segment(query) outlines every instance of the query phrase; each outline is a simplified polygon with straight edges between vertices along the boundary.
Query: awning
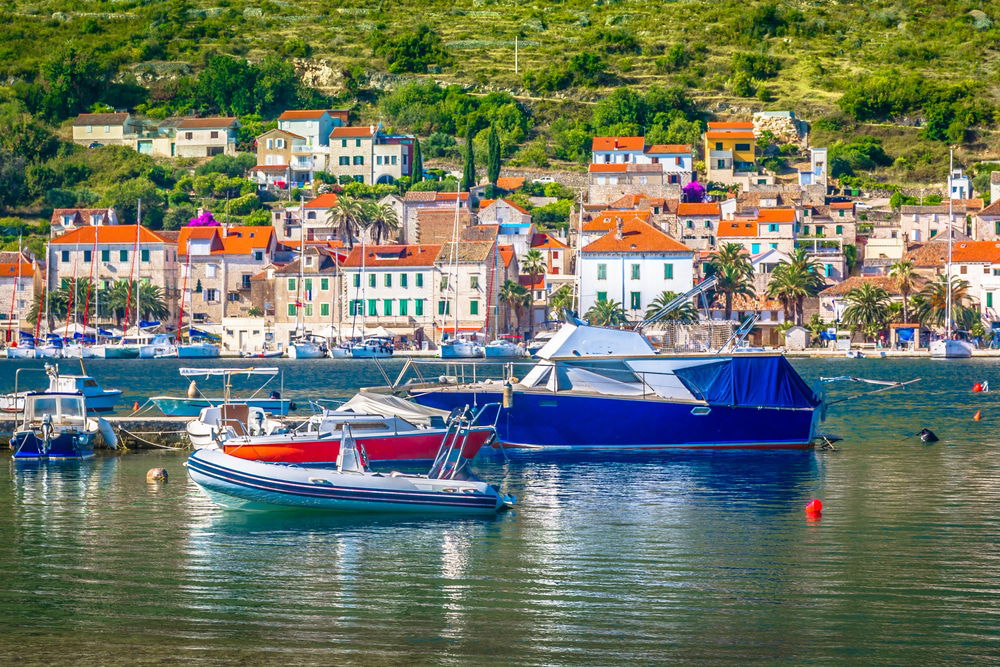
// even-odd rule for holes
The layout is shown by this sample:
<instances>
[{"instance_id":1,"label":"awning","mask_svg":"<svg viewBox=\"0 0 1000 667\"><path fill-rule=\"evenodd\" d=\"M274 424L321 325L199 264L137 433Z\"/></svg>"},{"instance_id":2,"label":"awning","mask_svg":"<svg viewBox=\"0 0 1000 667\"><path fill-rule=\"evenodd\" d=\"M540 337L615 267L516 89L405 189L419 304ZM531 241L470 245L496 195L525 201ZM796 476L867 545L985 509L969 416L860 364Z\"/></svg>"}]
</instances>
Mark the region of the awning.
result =
<instances>
[{"instance_id":1,"label":"awning","mask_svg":"<svg viewBox=\"0 0 1000 667\"><path fill-rule=\"evenodd\" d=\"M476 327L465 327L459 326L458 329L459 332L480 332L483 328L482 326ZM446 333L455 333L455 327L448 327L436 326L436 328L439 332Z\"/></svg>"}]
</instances>

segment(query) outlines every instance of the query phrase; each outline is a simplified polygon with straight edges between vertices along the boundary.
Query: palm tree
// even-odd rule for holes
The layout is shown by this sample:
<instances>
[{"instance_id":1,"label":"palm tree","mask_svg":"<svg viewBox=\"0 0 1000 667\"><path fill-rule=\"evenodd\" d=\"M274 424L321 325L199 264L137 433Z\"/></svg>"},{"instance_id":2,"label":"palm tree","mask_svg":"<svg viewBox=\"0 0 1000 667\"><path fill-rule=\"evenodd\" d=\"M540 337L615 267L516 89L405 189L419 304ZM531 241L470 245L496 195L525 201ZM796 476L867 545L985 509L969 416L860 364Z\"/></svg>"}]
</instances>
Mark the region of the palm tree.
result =
<instances>
[{"instance_id":1,"label":"palm tree","mask_svg":"<svg viewBox=\"0 0 1000 667\"><path fill-rule=\"evenodd\" d=\"M734 295L739 294L753 297L755 293L752 285L753 267L742 246L736 243L729 243L721 246L708 265L716 279L715 290L722 293L725 299L725 319L730 319L732 312L732 300Z\"/></svg>"},{"instance_id":2,"label":"palm tree","mask_svg":"<svg viewBox=\"0 0 1000 667\"><path fill-rule=\"evenodd\" d=\"M699 322L699 312L690 301L687 301L663 316L660 321L674 321L683 324L693 324ZM663 292L652 301L647 308L644 317L647 320L653 317L667 306L671 302L679 296L677 293L668 290Z\"/></svg>"},{"instance_id":3,"label":"palm tree","mask_svg":"<svg viewBox=\"0 0 1000 667\"><path fill-rule=\"evenodd\" d=\"M526 308L530 306L531 302L531 296L527 289L521 285L508 279L501 287L499 294L499 298L505 305L506 313L505 318L507 325L507 330L510 331L512 315L514 323L513 329L518 329L519 322L518 311L522 308Z\"/></svg>"},{"instance_id":4,"label":"palm tree","mask_svg":"<svg viewBox=\"0 0 1000 667\"><path fill-rule=\"evenodd\" d=\"M400 223L397 213L392 207L387 204L381 204L377 202L371 202L370 206L366 206L365 215L368 222L368 229L370 230L374 244L378 245L382 242L383 238L387 239L394 236L399 229Z\"/></svg>"},{"instance_id":5,"label":"palm tree","mask_svg":"<svg viewBox=\"0 0 1000 667\"><path fill-rule=\"evenodd\" d=\"M541 252L537 249L529 249L521 261L521 271L529 276L532 287L536 284L538 276L543 275L547 269L545 259ZM528 338L531 338L533 326L533 313L529 312L528 333Z\"/></svg>"},{"instance_id":6,"label":"palm tree","mask_svg":"<svg viewBox=\"0 0 1000 667\"><path fill-rule=\"evenodd\" d=\"M946 326L947 299L948 281L943 274L937 280L927 284L914 298L914 313L919 321L926 326L941 328ZM968 293L969 282L952 276L950 288L952 305L951 318L954 325L963 329L969 329L978 319L978 315L971 305L971 298Z\"/></svg>"},{"instance_id":7,"label":"palm tree","mask_svg":"<svg viewBox=\"0 0 1000 667\"><path fill-rule=\"evenodd\" d=\"M626 323L626 315L622 304L612 299L598 301L594 303L584 316L589 323L596 326L616 326Z\"/></svg>"},{"instance_id":8,"label":"palm tree","mask_svg":"<svg viewBox=\"0 0 1000 667\"><path fill-rule=\"evenodd\" d=\"M365 212L361 201L349 196L340 196L336 204L328 211L326 222L329 226L334 228L336 233L349 248L353 247L354 238L359 234L365 216Z\"/></svg>"},{"instance_id":9,"label":"palm tree","mask_svg":"<svg viewBox=\"0 0 1000 667\"><path fill-rule=\"evenodd\" d=\"M908 308L909 297L915 286L917 276L912 261L902 260L895 263L890 266L888 275L893 279L902 296L902 300L903 322L908 322L909 312Z\"/></svg>"},{"instance_id":10,"label":"palm tree","mask_svg":"<svg viewBox=\"0 0 1000 667\"><path fill-rule=\"evenodd\" d=\"M842 316L842 321L853 330L860 331L868 338L874 338L885 326L887 322L889 305L891 301L888 291L881 287L870 282L864 282L860 286L849 291L845 297L847 305Z\"/></svg>"},{"instance_id":11,"label":"palm tree","mask_svg":"<svg viewBox=\"0 0 1000 667\"><path fill-rule=\"evenodd\" d=\"M169 309L164 299L162 289L158 286L144 281L139 283L138 289L139 293L139 307L141 311L139 315L138 319L152 321L164 319L169 316Z\"/></svg>"},{"instance_id":12,"label":"palm tree","mask_svg":"<svg viewBox=\"0 0 1000 667\"><path fill-rule=\"evenodd\" d=\"M109 313L112 319L120 326L125 317L126 311L130 312L133 306L134 294L130 300L131 291L129 281L123 280L118 280L101 292L100 298L101 304L107 313Z\"/></svg>"},{"instance_id":13,"label":"palm tree","mask_svg":"<svg viewBox=\"0 0 1000 667\"><path fill-rule=\"evenodd\" d=\"M571 311L575 310L575 296L572 289L569 285L564 285L550 295L549 300L549 305L550 317L557 320L562 319L564 311Z\"/></svg>"},{"instance_id":14,"label":"palm tree","mask_svg":"<svg viewBox=\"0 0 1000 667\"><path fill-rule=\"evenodd\" d=\"M767 288L767 295L780 301L785 311L786 317L791 314L797 324L802 325L804 321L804 300L819 293L826 284L820 274L819 262L811 258L803 247L793 251L790 261L783 261L775 268Z\"/></svg>"}]
</instances>

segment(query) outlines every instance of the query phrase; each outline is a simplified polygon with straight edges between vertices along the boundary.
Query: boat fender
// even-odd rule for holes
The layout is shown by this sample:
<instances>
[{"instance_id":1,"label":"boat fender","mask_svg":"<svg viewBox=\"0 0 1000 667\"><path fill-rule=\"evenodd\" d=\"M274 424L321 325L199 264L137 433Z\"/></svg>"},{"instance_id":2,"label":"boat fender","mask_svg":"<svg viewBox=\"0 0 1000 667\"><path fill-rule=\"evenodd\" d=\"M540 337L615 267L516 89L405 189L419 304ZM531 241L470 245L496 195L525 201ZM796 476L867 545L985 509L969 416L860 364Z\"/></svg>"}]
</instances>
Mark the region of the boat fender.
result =
<instances>
[{"instance_id":1,"label":"boat fender","mask_svg":"<svg viewBox=\"0 0 1000 667\"><path fill-rule=\"evenodd\" d=\"M104 417L99 417L97 420L98 429L106 444L109 448L117 450L118 448L118 438L111 424Z\"/></svg>"},{"instance_id":2,"label":"boat fender","mask_svg":"<svg viewBox=\"0 0 1000 667\"><path fill-rule=\"evenodd\" d=\"M939 439L934 432L924 427L918 434L922 441L928 443L933 442L937 442Z\"/></svg>"},{"instance_id":3,"label":"boat fender","mask_svg":"<svg viewBox=\"0 0 1000 667\"><path fill-rule=\"evenodd\" d=\"M147 483L161 482L166 482L168 479L168 471L164 468L152 468L147 471L146 478Z\"/></svg>"},{"instance_id":4,"label":"boat fender","mask_svg":"<svg viewBox=\"0 0 1000 667\"><path fill-rule=\"evenodd\" d=\"M502 407L506 409L510 409L513 404L514 396L512 384L508 382L504 384L503 393Z\"/></svg>"},{"instance_id":5,"label":"boat fender","mask_svg":"<svg viewBox=\"0 0 1000 667\"><path fill-rule=\"evenodd\" d=\"M193 399L198 397L200 393L196 381L192 380L189 385L187 392L187 397Z\"/></svg>"},{"instance_id":6,"label":"boat fender","mask_svg":"<svg viewBox=\"0 0 1000 667\"><path fill-rule=\"evenodd\" d=\"M289 409L290 411L294 411L297 410L297 404L294 402L290 402L289 405Z\"/></svg>"}]
</instances>

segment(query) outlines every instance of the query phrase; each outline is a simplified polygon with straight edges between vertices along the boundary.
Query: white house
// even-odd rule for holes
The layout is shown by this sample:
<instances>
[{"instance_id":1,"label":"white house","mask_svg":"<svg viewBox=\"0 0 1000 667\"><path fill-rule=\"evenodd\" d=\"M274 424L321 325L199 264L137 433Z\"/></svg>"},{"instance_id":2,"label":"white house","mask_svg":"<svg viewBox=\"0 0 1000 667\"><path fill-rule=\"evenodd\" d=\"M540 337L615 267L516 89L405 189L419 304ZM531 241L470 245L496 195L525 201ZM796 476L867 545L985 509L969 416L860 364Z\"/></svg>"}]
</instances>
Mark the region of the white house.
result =
<instances>
[{"instance_id":1,"label":"white house","mask_svg":"<svg viewBox=\"0 0 1000 667\"><path fill-rule=\"evenodd\" d=\"M302 136L310 147L328 146L330 134L335 127L341 127L348 124L348 111L320 110L290 110L282 113L278 118L278 129Z\"/></svg>"},{"instance_id":2,"label":"white house","mask_svg":"<svg viewBox=\"0 0 1000 667\"><path fill-rule=\"evenodd\" d=\"M628 317L633 320L641 319L647 307L665 290L683 294L692 288L694 276L693 251L656 228L635 217L625 217L616 219L615 227L605 235L582 248L579 259L581 279L580 308L584 313L599 301L614 300L622 304Z\"/></svg>"},{"instance_id":3,"label":"white house","mask_svg":"<svg viewBox=\"0 0 1000 667\"><path fill-rule=\"evenodd\" d=\"M982 318L986 322L1000 321L1000 241L962 241L953 243L953 262L952 275L969 283L968 293L979 307Z\"/></svg>"}]
</instances>

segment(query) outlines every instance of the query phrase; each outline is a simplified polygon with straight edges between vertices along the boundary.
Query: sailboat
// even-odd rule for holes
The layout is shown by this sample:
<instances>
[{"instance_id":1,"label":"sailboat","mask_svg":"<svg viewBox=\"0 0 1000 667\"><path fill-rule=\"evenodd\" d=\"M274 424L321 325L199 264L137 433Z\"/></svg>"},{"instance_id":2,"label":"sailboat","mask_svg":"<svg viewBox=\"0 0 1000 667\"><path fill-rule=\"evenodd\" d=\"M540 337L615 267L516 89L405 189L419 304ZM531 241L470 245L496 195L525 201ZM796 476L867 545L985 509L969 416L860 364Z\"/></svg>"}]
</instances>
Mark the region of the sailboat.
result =
<instances>
[{"instance_id":1,"label":"sailboat","mask_svg":"<svg viewBox=\"0 0 1000 667\"><path fill-rule=\"evenodd\" d=\"M951 274L952 266L952 250L954 230L952 214L953 203L951 182L953 170L953 148L950 152L948 185L949 215L948 256L945 275L946 283L946 335L944 339L936 340L930 344L930 357L935 358L968 358L972 356L973 347L969 342L961 340L952 340L952 327L953 323Z\"/></svg>"},{"instance_id":2,"label":"sailboat","mask_svg":"<svg viewBox=\"0 0 1000 667\"><path fill-rule=\"evenodd\" d=\"M459 337L459 310L460 306L459 293L458 248L460 208L460 189L456 193L456 202L453 229L453 237L450 249L449 263L451 267L448 277L448 288L453 293L454 317L453 337L440 345L439 357L443 359L472 358L484 357L484 347L470 337Z\"/></svg>"},{"instance_id":3,"label":"sailboat","mask_svg":"<svg viewBox=\"0 0 1000 667\"><path fill-rule=\"evenodd\" d=\"M302 299L304 290L304 268L306 252L304 237L304 225L300 225L299 272L296 293L296 310L297 318L296 335L289 345L287 352L289 359L313 359L327 357L327 344L324 338L317 336L304 334L303 311L305 306ZM300 220L304 220L303 202L300 198Z\"/></svg>"},{"instance_id":4,"label":"sailboat","mask_svg":"<svg viewBox=\"0 0 1000 667\"><path fill-rule=\"evenodd\" d=\"M176 352L173 356L180 358L217 358L221 355L219 345L209 341L206 335L188 326L188 343L183 342L182 318L183 308L184 291L182 291L181 302L178 315L178 326ZM191 255L190 248L188 248L185 279L185 290L187 277L190 273L190 261ZM164 353L164 357L169 355Z\"/></svg>"},{"instance_id":5,"label":"sailboat","mask_svg":"<svg viewBox=\"0 0 1000 667\"><path fill-rule=\"evenodd\" d=\"M351 343L350 348L350 354L352 358L384 358L391 357L394 351L391 339L386 337L370 336L364 338L359 342ZM366 279L366 252L364 230L361 234L361 267L359 284L363 294L358 301L362 309L361 332L365 331L365 313L363 306L366 301L364 294Z\"/></svg>"}]
</instances>

